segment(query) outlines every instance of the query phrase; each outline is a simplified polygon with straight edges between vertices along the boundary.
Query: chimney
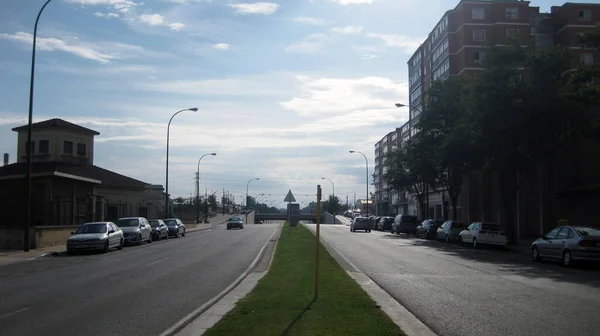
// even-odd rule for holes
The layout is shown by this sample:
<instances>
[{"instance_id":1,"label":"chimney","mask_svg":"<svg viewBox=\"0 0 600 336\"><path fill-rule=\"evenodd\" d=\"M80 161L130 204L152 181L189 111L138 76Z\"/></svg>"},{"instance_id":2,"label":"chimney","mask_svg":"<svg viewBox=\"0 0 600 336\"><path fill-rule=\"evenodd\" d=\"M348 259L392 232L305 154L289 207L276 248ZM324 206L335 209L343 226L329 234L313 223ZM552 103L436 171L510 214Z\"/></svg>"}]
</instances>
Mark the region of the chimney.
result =
<instances>
[{"instance_id":1,"label":"chimney","mask_svg":"<svg viewBox=\"0 0 600 336\"><path fill-rule=\"evenodd\" d=\"M3 160L3 165L6 166L9 164L9 155L8 153L4 153Z\"/></svg>"}]
</instances>

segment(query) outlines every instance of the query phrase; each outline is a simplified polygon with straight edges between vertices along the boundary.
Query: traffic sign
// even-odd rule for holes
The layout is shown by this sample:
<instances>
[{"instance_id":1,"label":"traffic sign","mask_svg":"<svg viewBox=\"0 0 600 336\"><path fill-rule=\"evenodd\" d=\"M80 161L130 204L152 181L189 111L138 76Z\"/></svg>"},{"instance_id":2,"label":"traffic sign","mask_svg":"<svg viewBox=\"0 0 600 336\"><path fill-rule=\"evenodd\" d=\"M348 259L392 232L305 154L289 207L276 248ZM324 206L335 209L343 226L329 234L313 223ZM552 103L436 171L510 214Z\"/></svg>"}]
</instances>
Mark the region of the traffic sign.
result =
<instances>
[{"instance_id":1,"label":"traffic sign","mask_svg":"<svg viewBox=\"0 0 600 336\"><path fill-rule=\"evenodd\" d=\"M284 202L292 203L290 202L296 202L296 200L290 189L287 195L284 200Z\"/></svg>"}]
</instances>

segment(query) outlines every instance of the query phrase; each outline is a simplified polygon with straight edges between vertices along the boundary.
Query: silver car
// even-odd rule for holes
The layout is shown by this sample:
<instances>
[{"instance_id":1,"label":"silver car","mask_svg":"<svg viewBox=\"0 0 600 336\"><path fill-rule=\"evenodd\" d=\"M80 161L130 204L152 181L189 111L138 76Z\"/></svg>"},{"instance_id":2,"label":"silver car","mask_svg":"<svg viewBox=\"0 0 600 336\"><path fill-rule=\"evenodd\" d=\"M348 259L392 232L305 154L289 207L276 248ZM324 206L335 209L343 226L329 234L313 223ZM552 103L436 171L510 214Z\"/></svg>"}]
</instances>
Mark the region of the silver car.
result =
<instances>
[{"instance_id":1,"label":"silver car","mask_svg":"<svg viewBox=\"0 0 600 336\"><path fill-rule=\"evenodd\" d=\"M241 229L245 228L244 227L244 223L242 218L237 216L235 216L230 218L229 218L227 222L227 230L229 230L232 228L237 227Z\"/></svg>"},{"instance_id":2,"label":"silver car","mask_svg":"<svg viewBox=\"0 0 600 336\"><path fill-rule=\"evenodd\" d=\"M533 261L539 261L543 258L562 260L563 265L570 266L576 261L581 260L600 262L600 228L585 227L579 226L562 226L554 229L532 243L531 251Z\"/></svg>"},{"instance_id":3,"label":"silver car","mask_svg":"<svg viewBox=\"0 0 600 336\"><path fill-rule=\"evenodd\" d=\"M141 245L145 241L151 244L152 238L151 227L147 219L143 217L129 217L118 219L117 224L123 232L125 243L127 245Z\"/></svg>"},{"instance_id":4,"label":"silver car","mask_svg":"<svg viewBox=\"0 0 600 336\"><path fill-rule=\"evenodd\" d=\"M370 221L368 217L355 217L352 222L350 226L350 231L352 232L356 232L356 230L363 230L366 232L371 232L371 225Z\"/></svg>"},{"instance_id":5,"label":"silver car","mask_svg":"<svg viewBox=\"0 0 600 336\"><path fill-rule=\"evenodd\" d=\"M122 230L118 226L111 222L92 222L81 225L67 240L67 253L71 254L78 251L94 251L99 250L105 253L109 251L112 248L122 249L124 244L124 238Z\"/></svg>"}]
</instances>

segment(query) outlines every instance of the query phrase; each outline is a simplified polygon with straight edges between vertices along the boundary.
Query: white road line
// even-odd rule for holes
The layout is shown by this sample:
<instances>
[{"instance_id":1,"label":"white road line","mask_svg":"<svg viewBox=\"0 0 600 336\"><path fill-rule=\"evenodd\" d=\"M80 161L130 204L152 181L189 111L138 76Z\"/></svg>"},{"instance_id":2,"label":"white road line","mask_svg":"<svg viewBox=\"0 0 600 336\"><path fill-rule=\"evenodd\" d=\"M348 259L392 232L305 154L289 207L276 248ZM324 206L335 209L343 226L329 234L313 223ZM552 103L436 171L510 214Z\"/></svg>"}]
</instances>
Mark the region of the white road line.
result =
<instances>
[{"instance_id":1,"label":"white road line","mask_svg":"<svg viewBox=\"0 0 600 336\"><path fill-rule=\"evenodd\" d=\"M165 257L163 258L147 264L143 267L145 267L150 266L154 264L158 263L170 258L171 257Z\"/></svg>"},{"instance_id":2,"label":"white road line","mask_svg":"<svg viewBox=\"0 0 600 336\"><path fill-rule=\"evenodd\" d=\"M1 316L0 315L0 319L2 319L10 316L24 311L30 309L27 307L20 309L12 312L10 313L5 314Z\"/></svg>"}]
</instances>

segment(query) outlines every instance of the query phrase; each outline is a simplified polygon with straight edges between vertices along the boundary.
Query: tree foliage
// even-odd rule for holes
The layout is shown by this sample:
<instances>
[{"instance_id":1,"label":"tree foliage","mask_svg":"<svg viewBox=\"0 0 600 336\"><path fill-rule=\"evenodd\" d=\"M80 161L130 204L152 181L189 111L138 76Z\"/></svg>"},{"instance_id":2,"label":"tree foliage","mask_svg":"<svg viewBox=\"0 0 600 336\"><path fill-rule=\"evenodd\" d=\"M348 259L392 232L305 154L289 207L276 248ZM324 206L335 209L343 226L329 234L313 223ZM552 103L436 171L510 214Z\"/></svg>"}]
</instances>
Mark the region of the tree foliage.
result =
<instances>
[{"instance_id":1,"label":"tree foliage","mask_svg":"<svg viewBox=\"0 0 600 336\"><path fill-rule=\"evenodd\" d=\"M338 214L341 212L342 206L339 197L330 194L327 200L323 202L323 210L331 214Z\"/></svg>"}]
</instances>

